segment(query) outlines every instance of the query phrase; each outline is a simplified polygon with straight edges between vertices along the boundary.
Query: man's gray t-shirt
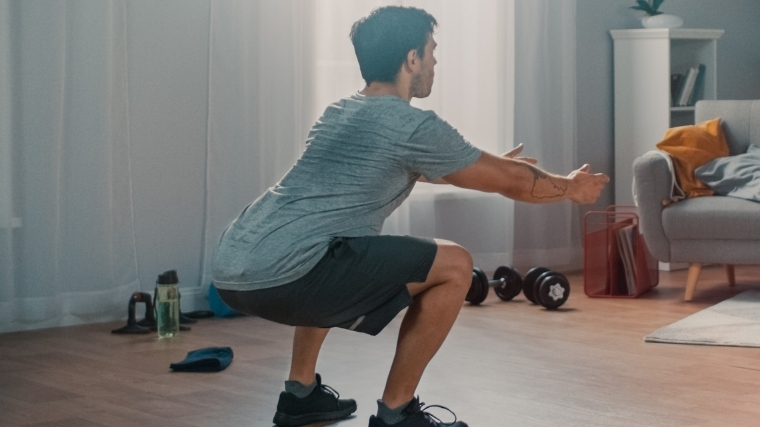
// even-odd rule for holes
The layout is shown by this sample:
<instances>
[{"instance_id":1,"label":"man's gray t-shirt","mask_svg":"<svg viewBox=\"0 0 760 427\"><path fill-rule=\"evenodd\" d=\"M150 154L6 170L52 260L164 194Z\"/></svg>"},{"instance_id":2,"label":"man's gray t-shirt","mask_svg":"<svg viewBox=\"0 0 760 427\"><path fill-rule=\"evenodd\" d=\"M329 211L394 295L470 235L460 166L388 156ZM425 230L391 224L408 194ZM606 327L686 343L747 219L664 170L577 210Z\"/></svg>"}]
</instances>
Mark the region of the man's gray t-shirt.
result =
<instances>
[{"instance_id":1,"label":"man's gray t-shirt","mask_svg":"<svg viewBox=\"0 0 760 427\"><path fill-rule=\"evenodd\" d=\"M481 151L469 143L452 127L431 111L424 111L395 96L365 96L358 93L330 105L311 130L301 157L281 181L244 209L223 233L212 259L213 280L218 289L251 290L268 288L289 283L306 275L321 259L333 238L378 235L386 218L404 201L421 175L432 181L471 165L480 157Z\"/></svg>"}]
</instances>

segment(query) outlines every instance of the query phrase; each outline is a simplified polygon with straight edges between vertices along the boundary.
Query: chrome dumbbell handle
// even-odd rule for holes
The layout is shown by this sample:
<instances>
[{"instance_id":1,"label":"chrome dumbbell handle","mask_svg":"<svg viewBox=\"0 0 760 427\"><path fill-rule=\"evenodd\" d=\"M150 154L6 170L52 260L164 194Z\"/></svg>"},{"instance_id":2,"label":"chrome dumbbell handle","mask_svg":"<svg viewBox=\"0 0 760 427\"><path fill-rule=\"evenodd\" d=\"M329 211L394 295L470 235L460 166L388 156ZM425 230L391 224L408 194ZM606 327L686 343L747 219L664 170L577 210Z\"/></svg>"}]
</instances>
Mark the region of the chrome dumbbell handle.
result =
<instances>
[{"instance_id":1,"label":"chrome dumbbell handle","mask_svg":"<svg viewBox=\"0 0 760 427\"><path fill-rule=\"evenodd\" d=\"M506 279L504 278L500 278L495 280L492 279L488 280L488 283L489 287L501 287L505 285L506 283Z\"/></svg>"}]
</instances>

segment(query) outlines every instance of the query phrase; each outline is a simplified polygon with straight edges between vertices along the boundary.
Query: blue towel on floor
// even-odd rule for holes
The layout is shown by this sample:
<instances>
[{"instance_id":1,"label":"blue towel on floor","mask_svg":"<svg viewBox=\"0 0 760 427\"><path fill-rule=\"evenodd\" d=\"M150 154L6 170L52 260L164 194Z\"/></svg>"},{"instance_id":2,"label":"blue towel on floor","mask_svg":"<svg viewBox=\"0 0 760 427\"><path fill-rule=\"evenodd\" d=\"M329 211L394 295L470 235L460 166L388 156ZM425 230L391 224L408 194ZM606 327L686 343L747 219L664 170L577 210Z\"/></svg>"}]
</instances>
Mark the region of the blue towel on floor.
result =
<instances>
[{"instance_id":1,"label":"blue towel on floor","mask_svg":"<svg viewBox=\"0 0 760 427\"><path fill-rule=\"evenodd\" d=\"M170 368L175 371L194 372L215 372L223 370L229 366L233 357L233 350L229 347L209 347L188 352L187 357L181 362L170 364Z\"/></svg>"}]
</instances>

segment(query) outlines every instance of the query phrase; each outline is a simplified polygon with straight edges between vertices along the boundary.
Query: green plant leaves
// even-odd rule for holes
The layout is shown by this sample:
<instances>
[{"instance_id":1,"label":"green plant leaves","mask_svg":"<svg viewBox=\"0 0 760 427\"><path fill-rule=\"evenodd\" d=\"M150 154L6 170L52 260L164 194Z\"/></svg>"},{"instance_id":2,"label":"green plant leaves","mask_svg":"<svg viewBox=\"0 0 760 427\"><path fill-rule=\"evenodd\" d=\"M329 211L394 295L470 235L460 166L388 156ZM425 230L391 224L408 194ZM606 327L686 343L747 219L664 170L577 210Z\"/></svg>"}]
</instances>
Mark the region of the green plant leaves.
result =
<instances>
[{"instance_id":1,"label":"green plant leaves","mask_svg":"<svg viewBox=\"0 0 760 427\"><path fill-rule=\"evenodd\" d=\"M629 8L639 10L646 12L650 16L658 15L663 13L658 11L659 8L664 1L665 0L636 0L638 5L639 6L633 6Z\"/></svg>"},{"instance_id":2,"label":"green plant leaves","mask_svg":"<svg viewBox=\"0 0 760 427\"><path fill-rule=\"evenodd\" d=\"M653 12L655 11L652 6L648 1L644 0L636 0L639 5L640 10L643 10L649 13Z\"/></svg>"}]
</instances>

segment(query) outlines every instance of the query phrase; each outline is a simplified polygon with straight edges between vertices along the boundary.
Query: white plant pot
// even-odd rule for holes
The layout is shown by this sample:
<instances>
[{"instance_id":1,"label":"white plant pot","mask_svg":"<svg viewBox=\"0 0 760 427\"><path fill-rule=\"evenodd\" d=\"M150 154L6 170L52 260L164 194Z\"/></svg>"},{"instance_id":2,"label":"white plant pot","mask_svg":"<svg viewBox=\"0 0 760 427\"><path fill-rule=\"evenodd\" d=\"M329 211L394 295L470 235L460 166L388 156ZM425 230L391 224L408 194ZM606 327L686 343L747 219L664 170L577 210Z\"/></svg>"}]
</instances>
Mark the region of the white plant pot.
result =
<instances>
[{"instance_id":1,"label":"white plant pot","mask_svg":"<svg viewBox=\"0 0 760 427\"><path fill-rule=\"evenodd\" d=\"M658 15L650 16L646 16L642 18L642 23L643 27L648 28L675 28L680 27L684 24L683 19L677 16L668 14L660 14Z\"/></svg>"}]
</instances>

